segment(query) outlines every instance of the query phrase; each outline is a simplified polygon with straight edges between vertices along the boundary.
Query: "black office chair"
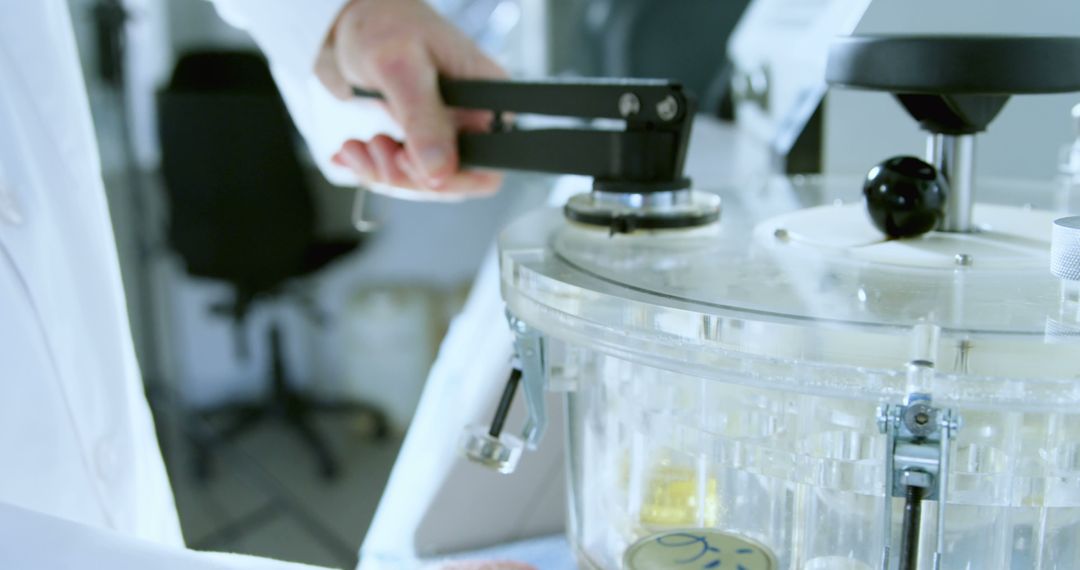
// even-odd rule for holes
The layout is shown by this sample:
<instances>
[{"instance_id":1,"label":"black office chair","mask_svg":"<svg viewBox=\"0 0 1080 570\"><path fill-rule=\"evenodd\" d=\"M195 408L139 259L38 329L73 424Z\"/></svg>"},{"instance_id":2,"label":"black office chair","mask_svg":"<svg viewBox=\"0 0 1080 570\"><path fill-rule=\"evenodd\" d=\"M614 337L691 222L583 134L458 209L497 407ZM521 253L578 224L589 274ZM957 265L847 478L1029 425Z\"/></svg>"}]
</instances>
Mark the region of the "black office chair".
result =
<instances>
[{"instance_id":1,"label":"black office chair","mask_svg":"<svg viewBox=\"0 0 1080 570\"><path fill-rule=\"evenodd\" d=\"M297 293L296 280L310 276L358 247L359 234L344 240L318 239L312 193L299 161L294 130L265 61L254 53L205 51L187 54L179 60L168 87L159 94L159 129L162 151L162 169L170 207L168 239L192 276L224 281L232 286L233 298L210 309L234 319L238 352L246 356L244 325L252 306L264 300L288 297L299 301L318 324L324 319L307 297ZM311 425L316 411L350 412L370 416L380 439L388 433L384 415L369 405L357 402L329 404L316 402L295 390L288 380L281 344L281 327L275 322L267 330L272 388L266 401L254 404L231 404L199 413L204 417L228 416L228 426L221 432L196 438L196 466L201 479L209 476L213 448L271 416L282 419L306 441L317 457L323 476L333 478L338 471L338 463L324 439Z\"/></svg>"}]
</instances>

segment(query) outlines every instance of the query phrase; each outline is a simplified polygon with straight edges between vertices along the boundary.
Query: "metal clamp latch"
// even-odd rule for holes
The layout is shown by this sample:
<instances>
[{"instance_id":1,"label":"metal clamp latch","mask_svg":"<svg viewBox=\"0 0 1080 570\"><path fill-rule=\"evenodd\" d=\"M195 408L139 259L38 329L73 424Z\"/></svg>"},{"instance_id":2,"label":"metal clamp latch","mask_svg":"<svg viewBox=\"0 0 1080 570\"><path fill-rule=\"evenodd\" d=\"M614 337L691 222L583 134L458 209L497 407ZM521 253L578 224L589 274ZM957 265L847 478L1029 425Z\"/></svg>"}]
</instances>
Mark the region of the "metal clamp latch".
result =
<instances>
[{"instance_id":1,"label":"metal clamp latch","mask_svg":"<svg viewBox=\"0 0 1080 570\"><path fill-rule=\"evenodd\" d=\"M933 558L933 569L939 570L944 549L945 525L951 444L961 425L961 418L950 409L933 407L930 394L914 393L909 395L903 405L886 405L878 408L878 424L880 432L886 435L885 472L885 492L883 500L883 550L880 569L889 570L892 536L892 498L905 498L905 507L898 570L915 570L918 560L921 505L922 500L934 500L938 501L937 518L936 547Z\"/></svg>"},{"instance_id":2,"label":"metal clamp latch","mask_svg":"<svg viewBox=\"0 0 1080 570\"><path fill-rule=\"evenodd\" d=\"M541 334L508 312L508 320L515 337L515 355L510 375L489 428L476 425L468 426L462 442L463 451L470 460L505 474L512 473L516 468L524 447L535 449L542 438L548 423L548 419L544 396L547 380L544 340ZM522 383L524 387L528 417L519 438L502 432L517 389Z\"/></svg>"},{"instance_id":3,"label":"metal clamp latch","mask_svg":"<svg viewBox=\"0 0 1080 570\"><path fill-rule=\"evenodd\" d=\"M507 317L515 338L516 353L520 363L525 396L528 413L528 418L522 432L522 437L530 449L535 449L545 433L548 422L548 417L545 402L545 393L548 377L544 338L540 333L513 315L508 313Z\"/></svg>"}]
</instances>

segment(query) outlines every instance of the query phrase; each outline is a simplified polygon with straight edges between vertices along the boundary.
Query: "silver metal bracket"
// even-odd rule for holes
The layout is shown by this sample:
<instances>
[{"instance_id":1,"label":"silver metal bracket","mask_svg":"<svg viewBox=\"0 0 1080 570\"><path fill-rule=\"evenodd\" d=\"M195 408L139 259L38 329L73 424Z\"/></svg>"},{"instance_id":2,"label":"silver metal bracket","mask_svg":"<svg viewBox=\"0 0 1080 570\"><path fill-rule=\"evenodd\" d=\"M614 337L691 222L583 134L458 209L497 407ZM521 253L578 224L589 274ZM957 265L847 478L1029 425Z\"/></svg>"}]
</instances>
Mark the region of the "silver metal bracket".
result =
<instances>
[{"instance_id":1,"label":"silver metal bracket","mask_svg":"<svg viewBox=\"0 0 1080 570\"><path fill-rule=\"evenodd\" d=\"M521 433L521 437L531 449L535 449L544 435L548 423L545 396L548 375L543 335L512 314L506 313L512 331L515 337L515 350L522 372L522 384L528 412L528 418Z\"/></svg>"},{"instance_id":2,"label":"silver metal bracket","mask_svg":"<svg viewBox=\"0 0 1080 570\"><path fill-rule=\"evenodd\" d=\"M920 543L918 517L920 505L909 503L933 500L938 502L937 519L936 546L933 559L933 570L939 570L944 551L945 525L951 445L961 425L961 418L950 409L933 407L931 395L923 393L911 393L902 405L885 405L878 408L877 419L880 432L886 436L885 464L885 491L883 499L883 549L880 569L890 569L892 534L892 506L894 498L904 498L908 501L907 510L915 513L913 522L906 516L902 539L899 570L914 570Z\"/></svg>"},{"instance_id":3,"label":"silver metal bracket","mask_svg":"<svg viewBox=\"0 0 1080 570\"><path fill-rule=\"evenodd\" d=\"M510 375L490 426L468 425L461 441L461 447L465 456L473 462L505 474L514 472L521 457L523 448L536 449L546 429L548 421L544 395L547 387L547 373L543 338L541 334L507 312L508 321L515 336L515 352ZM528 413L520 438L504 432L503 428L509 415L514 396L522 384Z\"/></svg>"}]
</instances>

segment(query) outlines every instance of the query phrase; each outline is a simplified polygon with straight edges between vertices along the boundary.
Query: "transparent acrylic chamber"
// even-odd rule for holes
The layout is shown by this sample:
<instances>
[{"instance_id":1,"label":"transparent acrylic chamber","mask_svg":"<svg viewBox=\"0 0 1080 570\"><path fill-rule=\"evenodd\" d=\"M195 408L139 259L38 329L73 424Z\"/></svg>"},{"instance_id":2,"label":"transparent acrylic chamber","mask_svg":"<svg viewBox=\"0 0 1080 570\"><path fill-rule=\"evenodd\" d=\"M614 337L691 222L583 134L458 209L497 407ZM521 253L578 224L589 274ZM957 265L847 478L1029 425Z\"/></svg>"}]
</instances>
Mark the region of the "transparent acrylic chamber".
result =
<instances>
[{"instance_id":1,"label":"transparent acrylic chamber","mask_svg":"<svg viewBox=\"0 0 1080 570\"><path fill-rule=\"evenodd\" d=\"M782 569L878 569L885 536L896 545L902 500L893 499L894 530L884 528L885 441L876 424L880 404L901 402L907 394L923 391L964 418L952 450L946 516L944 569L1080 569L1080 354L1076 306L1047 268L1052 204L1061 203L1053 188L1006 182L982 185L975 217L984 230L974 235L933 235L905 242L886 242L870 228L858 204L858 180L773 179L722 192L725 214L716 227L628 236L572 225L556 210L537 211L515 222L501 237L502 285L509 311L545 335L549 389L565 392L571 540L583 568L617 570L627 549L640 538L669 529L716 528L769 547ZM935 500L923 506L923 536L936 537ZM935 374L913 378L906 370L913 359L935 362ZM924 540L920 565L929 569L933 540Z\"/></svg>"}]
</instances>

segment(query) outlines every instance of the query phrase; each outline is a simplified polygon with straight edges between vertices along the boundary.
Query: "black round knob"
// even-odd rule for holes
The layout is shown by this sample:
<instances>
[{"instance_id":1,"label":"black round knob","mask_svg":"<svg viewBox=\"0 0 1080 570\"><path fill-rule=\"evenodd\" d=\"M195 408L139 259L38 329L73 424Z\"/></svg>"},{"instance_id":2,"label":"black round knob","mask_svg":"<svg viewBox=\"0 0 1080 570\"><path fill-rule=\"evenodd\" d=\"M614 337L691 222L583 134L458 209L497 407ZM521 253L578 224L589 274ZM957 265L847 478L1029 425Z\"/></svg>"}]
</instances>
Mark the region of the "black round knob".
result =
<instances>
[{"instance_id":1,"label":"black round knob","mask_svg":"<svg viewBox=\"0 0 1080 570\"><path fill-rule=\"evenodd\" d=\"M894 238L915 237L934 230L942 220L948 192L947 180L931 165L915 157L900 156L888 159L871 169L867 175L863 188L868 212L874 225L887 235Z\"/></svg>"}]
</instances>

